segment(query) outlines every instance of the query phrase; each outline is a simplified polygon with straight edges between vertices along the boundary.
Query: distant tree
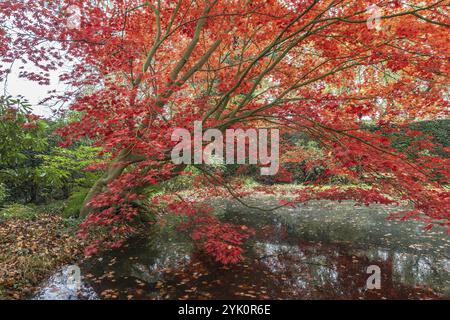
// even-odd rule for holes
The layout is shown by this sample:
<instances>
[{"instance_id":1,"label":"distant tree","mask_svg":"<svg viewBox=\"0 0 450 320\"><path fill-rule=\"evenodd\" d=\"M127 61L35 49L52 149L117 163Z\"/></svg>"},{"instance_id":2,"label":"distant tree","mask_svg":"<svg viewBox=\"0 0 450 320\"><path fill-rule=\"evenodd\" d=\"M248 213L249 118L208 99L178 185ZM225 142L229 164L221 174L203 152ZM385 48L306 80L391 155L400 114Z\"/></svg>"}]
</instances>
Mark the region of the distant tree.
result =
<instances>
[{"instance_id":1,"label":"distant tree","mask_svg":"<svg viewBox=\"0 0 450 320\"><path fill-rule=\"evenodd\" d=\"M85 180L92 174L83 170L89 165L99 160L98 149L85 145L81 145L70 148L61 148L57 146L57 139L53 138L51 127L55 128L55 124L35 116L31 112L30 105L24 100L1 96L0 101L0 141L0 182L7 191L11 200L26 202L44 202L51 199L68 197L72 189L77 186L89 186L94 182Z\"/></svg>"}]
</instances>

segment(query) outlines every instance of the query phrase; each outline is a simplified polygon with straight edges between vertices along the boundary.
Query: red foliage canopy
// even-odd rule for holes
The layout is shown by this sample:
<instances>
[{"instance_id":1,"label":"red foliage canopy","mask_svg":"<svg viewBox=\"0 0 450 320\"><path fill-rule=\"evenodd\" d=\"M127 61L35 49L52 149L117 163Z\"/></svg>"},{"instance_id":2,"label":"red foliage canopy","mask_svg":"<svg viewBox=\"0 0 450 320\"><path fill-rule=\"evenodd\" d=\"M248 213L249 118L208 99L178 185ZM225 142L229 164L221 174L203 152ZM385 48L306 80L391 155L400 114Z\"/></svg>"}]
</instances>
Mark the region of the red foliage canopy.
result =
<instances>
[{"instance_id":1,"label":"red foliage canopy","mask_svg":"<svg viewBox=\"0 0 450 320\"><path fill-rule=\"evenodd\" d=\"M277 127L284 133L301 131L320 142L324 152L319 156L307 157L305 151L288 144L284 146L293 159L307 159L309 166L323 165L327 169L318 182L323 183L334 175L344 175L353 182L368 184L370 188L318 191L313 188L302 190L294 202L319 198L356 200L363 203L387 203L406 200L414 204L414 210L401 216L421 218L432 224L449 225L449 192L441 186L449 181L449 158L433 154L436 146L428 139L419 139L404 153L393 148L387 132L405 132L412 137L418 134L407 127L413 121L448 117L449 26L448 1L377 1L381 13L379 30L368 27L367 20L374 14L367 11L371 1L349 0L320 1L316 0L171 0L149 1L131 0L97 1L73 1L26 0L0 2L0 78L4 78L15 60L35 64L42 72L22 70L21 77L48 84L48 71L63 68L66 60L74 67L60 77L72 88L63 94L50 93L48 99L73 100L71 108L84 114L82 121L71 124L59 132L70 142L87 136L111 156L111 164L86 201L92 206L83 227L106 226L111 230L111 237L133 231L131 222L138 214L133 202L141 196L134 191L138 187L165 181L184 169L173 165L168 156L173 146L170 137L175 127L192 128L194 120L202 120L205 128ZM220 224L197 207L191 215L199 225L193 234L194 239L202 242L205 249L224 262L234 262L240 255L240 244L248 234ZM238 186L229 187L222 177L206 175L202 183L218 183L235 196L243 196ZM174 212L186 211L187 202L176 199L170 207ZM366 119L370 119L378 129L372 131L360 129ZM289 172L281 170L280 182L289 180ZM79 24L68 23L68 18L78 19ZM73 17L74 5L79 16Z\"/></svg>"}]
</instances>

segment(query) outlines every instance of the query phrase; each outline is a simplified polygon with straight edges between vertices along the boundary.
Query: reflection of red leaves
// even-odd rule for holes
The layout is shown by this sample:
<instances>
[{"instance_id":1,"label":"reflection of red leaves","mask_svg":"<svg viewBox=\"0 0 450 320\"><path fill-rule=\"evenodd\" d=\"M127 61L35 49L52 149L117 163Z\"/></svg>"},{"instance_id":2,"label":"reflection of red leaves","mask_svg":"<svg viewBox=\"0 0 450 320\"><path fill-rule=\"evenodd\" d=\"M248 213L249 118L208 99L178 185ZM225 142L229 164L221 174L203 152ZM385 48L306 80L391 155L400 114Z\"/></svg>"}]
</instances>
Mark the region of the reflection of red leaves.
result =
<instances>
[{"instance_id":1,"label":"reflection of red leaves","mask_svg":"<svg viewBox=\"0 0 450 320\"><path fill-rule=\"evenodd\" d=\"M173 213L187 216L189 221L181 225L182 229L191 229L191 238L195 241L197 245L214 258L218 262L225 264L236 263L242 260L243 251L242 246L245 240L254 234L255 231L246 226L238 226L227 223L220 222L212 213L212 209L206 206L198 204L185 202L179 202L169 205Z\"/></svg>"},{"instance_id":2,"label":"reflection of red leaves","mask_svg":"<svg viewBox=\"0 0 450 320\"><path fill-rule=\"evenodd\" d=\"M215 217L209 217L211 218L201 221L194 222L192 234L192 238L197 241L199 241L199 246L201 247L217 261L224 264L236 263L242 260L242 255L243 251L242 246L243 242L255 232L244 225L240 227L229 224L220 223Z\"/></svg>"},{"instance_id":3,"label":"reflection of red leaves","mask_svg":"<svg viewBox=\"0 0 450 320\"><path fill-rule=\"evenodd\" d=\"M242 260L242 255L243 251L242 247L229 245L220 240L209 239L204 242L203 247L207 253L211 255L219 262L224 263L222 264L236 263Z\"/></svg>"}]
</instances>

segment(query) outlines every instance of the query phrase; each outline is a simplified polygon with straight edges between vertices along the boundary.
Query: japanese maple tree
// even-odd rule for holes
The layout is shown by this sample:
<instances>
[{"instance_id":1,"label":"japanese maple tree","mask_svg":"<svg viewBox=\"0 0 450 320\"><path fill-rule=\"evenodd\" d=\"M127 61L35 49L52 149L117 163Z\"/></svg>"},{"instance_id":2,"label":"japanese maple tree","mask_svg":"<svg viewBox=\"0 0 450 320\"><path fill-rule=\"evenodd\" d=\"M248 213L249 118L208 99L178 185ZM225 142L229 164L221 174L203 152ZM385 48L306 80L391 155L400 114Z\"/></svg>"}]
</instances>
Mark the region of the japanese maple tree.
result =
<instances>
[{"instance_id":1,"label":"japanese maple tree","mask_svg":"<svg viewBox=\"0 0 450 320\"><path fill-rule=\"evenodd\" d=\"M82 214L85 218L82 234L98 226L110 230L108 239L96 242L88 249L92 252L101 244L120 246L120 236L131 232L139 209L132 203L143 196L136 191L141 187L158 184L184 172L185 167L171 163L170 152L174 145L170 134L178 127L192 129L194 121L203 121L203 129L269 127L280 129L282 133L303 132L320 143L323 152L320 157L308 157L308 166L322 165L326 170L315 183L326 183L332 176L343 175L352 182L371 187L350 189L334 188L320 191L312 186L298 191L294 200L283 205L317 199L352 199L365 204L407 201L414 205L414 209L400 213L400 218L422 218L428 225L441 224L450 228L449 193L443 186L449 182L449 158L432 152L437 146L427 137L417 140L403 153L393 147L389 133L400 132L412 137L421 136L420 132L409 129L408 125L416 121L448 117L449 25L449 1L441 1L279 0L127 0L95 1L8 0L0 2L0 78L5 78L15 60L25 64L20 76L46 85L49 80L49 71L62 69L68 60L72 67L60 77L70 88L62 93L49 93L48 101L71 101L71 109L81 112L85 117L60 131L67 144L87 136L111 158L103 177L95 184L85 200ZM238 262L242 251L241 244L251 233L246 227L221 224L205 206L175 197L154 198L155 207L166 202L166 210L189 217L193 238L221 262ZM247 192L216 172L203 168L203 196L229 193L239 200ZM305 159L303 151L287 143L280 148L294 159ZM378 29L370 25L373 14L366 9L374 3L379 8ZM79 11L78 24L68 23L74 5ZM377 125L375 130L363 129L365 118ZM281 169L278 179L289 182L289 171ZM33 64L35 68L28 70L26 64Z\"/></svg>"}]
</instances>

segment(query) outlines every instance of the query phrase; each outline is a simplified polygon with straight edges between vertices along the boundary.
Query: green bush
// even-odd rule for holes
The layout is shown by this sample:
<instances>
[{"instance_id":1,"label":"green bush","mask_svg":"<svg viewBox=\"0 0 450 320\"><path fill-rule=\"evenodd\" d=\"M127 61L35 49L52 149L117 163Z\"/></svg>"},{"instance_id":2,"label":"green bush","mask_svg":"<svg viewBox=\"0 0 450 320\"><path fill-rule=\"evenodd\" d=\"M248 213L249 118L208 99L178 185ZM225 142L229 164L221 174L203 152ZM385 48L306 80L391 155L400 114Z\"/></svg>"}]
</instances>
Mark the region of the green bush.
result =
<instances>
[{"instance_id":1,"label":"green bush","mask_svg":"<svg viewBox=\"0 0 450 320\"><path fill-rule=\"evenodd\" d=\"M163 190L169 192L175 192L185 190L191 188L193 184L194 178L200 174L199 170L193 166L188 166L184 171L188 174L179 175L169 180L162 183L161 186L161 190L151 190L154 194Z\"/></svg>"},{"instance_id":2,"label":"green bush","mask_svg":"<svg viewBox=\"0 0 450 320\"><path fill-rule=\"evenodd\" d=\"M36 217L36 211L34 208L20 204L15 203L7 206L3 209L0 212L0 218L7 219L32 219Z\"/></svg>"},{"instance_id":3,"label":"green bush","mask_svg":"<svg viewBox=\"0 0 450 320\"><path fill-rule=\"evenodd\" d=\"M60 215L63 213L65 206L65 202L61 200L57 200L59 201L54 201L50 203L43 205L38 206L39 210L39 212L42 212L46 214L55 215Z\"/></svg>"},{"instance_id":4,"label":"green bush","mask_svg":"<svg viewBox=\"0 0 450 320\"><path fill-rule=\"evenodd\" d=\"M8 191L5 184L1 183L0 184L0 207L2 207L5 203L5 202L8 197Z\"/></svg>"},{"instance_id":5,"label":"green bush","mask_svg":"<svg viewBox=\"0 0 450 320\"><path fill-rule=\"evenodd\" d=\"M89 188L81 188L76 191L72 193L68 199L65 207L63 213L63 217L68 218L74 217L78 217L83 203L89 191Z\"/></svg>"},{"instance_id":6,"label":"green bush","mask_svg":"<svg viewBox=\"0 0 450 320\"><path fill-rule=\"evenodd\" d=\"M441 119L443 120L424 121L412 123L407 127L411 130L415 130L420 131L424 134L415 137L411 137L406 135L401 132L396 133L392 134L386 134L393 139L393 147L400 151L404 152L410 147L413 142L420 140L428 139L427 136L432 136L432 142L438 144L437 148L427 151L431 154L434 154L446 157L448 157L448 152L443 151L442 147L450 147L450 119ZM415 152L416 154L418 150L409 155L413 157ZM425 150L419 150L423 152Z\"/></svg>"},{"instance_id":7,"label":"green bush","mask_svg":"<svg viewBox=\"0 0 450 320\"><path fill-rule=\"evenodd\" d=\"M442 120L424 121L415 123L411 125L411 129L419 130L433 137L433 141L442 145L445 147L450 147L450 119L440 119Z\"/></svg>"}]
</instances>

